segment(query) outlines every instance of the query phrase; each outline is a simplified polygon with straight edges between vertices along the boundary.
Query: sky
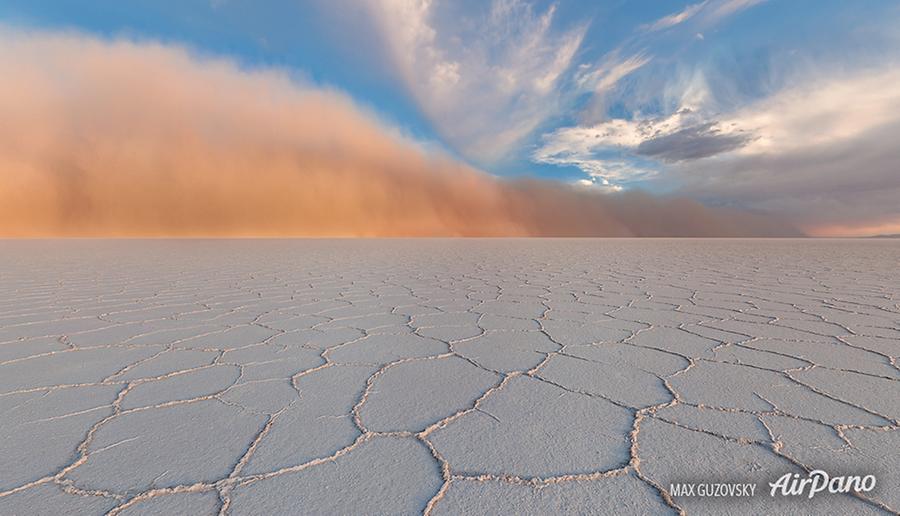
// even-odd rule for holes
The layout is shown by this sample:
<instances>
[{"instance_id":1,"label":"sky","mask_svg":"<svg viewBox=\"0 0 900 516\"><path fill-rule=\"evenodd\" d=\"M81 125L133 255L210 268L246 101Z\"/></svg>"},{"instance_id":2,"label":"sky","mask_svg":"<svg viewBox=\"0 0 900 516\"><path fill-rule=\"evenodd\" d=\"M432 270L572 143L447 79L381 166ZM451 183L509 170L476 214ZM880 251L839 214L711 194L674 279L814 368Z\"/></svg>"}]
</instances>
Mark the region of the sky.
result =
<instances>
[{"instance_id":1,"label":"sky","mask_svg":"<svg viewBox=\"0 0 900 516\"><path fill-rule=\"evenodd\" d=\"M92 218L92 227L127 235L129 231L98 220L116 213L109 196L118 167L142 168L121 156L122 142L111 105L130 111L129 98L166 114L166 121L140 110L130 117L147 148L182 146L161 138L190 125L205 127L183 135L197 145L175 153L168 169L194 174L195 154L226 156L200 120L246 125L228 134L254 154L267 147L317 160L330 174L301 178L296 190L321 181L321 190L373 190L360 186L371 156L366 139L383 140L390 153L379 153L386 192L374 209L341 218L399 220L390 202L415 197L432 226L399 228L394 221L353 234L683 234L661 229L653 217L673 217L703 234L725 231L711 222L738 217L754 230L778 225L811 235L834 236L900 233L900 5L894 1L771 0L627 1L428 0L152 1L0 0L0 63L14 84L0 85L0 110L17 115L33 136L7 135L6 164L0 172L16 179L0 189L11 197L45 182L67 190L66 199L44 200L62 215ZM319 120L325 131L344 132L323 143L316 130L275 114L279 109L305 119L313 112L346 121ZM57 143L60 127L77 128L96 152ZM188 186L207 185L193 196L228 190L225 177L197 176ZM434 175L397 176L394 161L419 162ZM354 155L356 172L337 173L328 152ZM301 232L341 234L347 225L316 225ZM458 200L435 213L435 188ZM261 90L278 90L279 107L253 98ZM213 211L227 219L228 196L219 192ZM282 185L296 178L272 173L265 184ZM19 208L18 225L33 223L35 214ZM151 234L171 232L171 224L153 221ZM147 83L164 76L169 87L148 91ZM572 228L592 223L621 229L605 231ZM159 101L159 95L181 96L186 104ZM89 215L71 207L78 205L103 206ZM59 233L58 220L36 233ZM262 233L290 234L290 227L269 228ZM85 115L76 107L94 102L96 109ZM37 174L53 162L53 179ZM559 220L559 202L573 212ZM71 199L72 185L83 191L77 202ZM293 213L287 220L309 219L309 213ZM526 215L522 205L545 206ZM261 139L273 125L283 132ZM267 161L245 169L281 166ZM347 192L342 205L359 205ZM471 231L480 219L488 231ZM459 212L483 213L476 221Z\"/></svg>"}]
</instances>

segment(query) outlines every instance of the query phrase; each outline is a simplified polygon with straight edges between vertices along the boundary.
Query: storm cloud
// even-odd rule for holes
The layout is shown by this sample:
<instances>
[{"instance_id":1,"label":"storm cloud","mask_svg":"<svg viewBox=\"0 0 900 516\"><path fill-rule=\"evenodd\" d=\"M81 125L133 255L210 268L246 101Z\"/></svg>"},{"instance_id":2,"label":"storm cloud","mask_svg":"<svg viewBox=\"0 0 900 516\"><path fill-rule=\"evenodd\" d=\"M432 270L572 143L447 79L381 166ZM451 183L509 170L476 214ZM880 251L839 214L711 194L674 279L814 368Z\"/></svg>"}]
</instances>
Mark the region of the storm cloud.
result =
<instances>
[{"instance_id":1,"label":"storm cloud","mask_svg":"<svg viewBox=\"0 0 900 516\"><path fill-rule=\"evenodd\" d=\"M676 162L703 158L734 150L745 145L754 137L750 134L740 133L732 133L724 134L720 131L716 122L707 122L643 141L635 149L635 154L658 159L667 162Z\"/></svg>"}]
</instances>

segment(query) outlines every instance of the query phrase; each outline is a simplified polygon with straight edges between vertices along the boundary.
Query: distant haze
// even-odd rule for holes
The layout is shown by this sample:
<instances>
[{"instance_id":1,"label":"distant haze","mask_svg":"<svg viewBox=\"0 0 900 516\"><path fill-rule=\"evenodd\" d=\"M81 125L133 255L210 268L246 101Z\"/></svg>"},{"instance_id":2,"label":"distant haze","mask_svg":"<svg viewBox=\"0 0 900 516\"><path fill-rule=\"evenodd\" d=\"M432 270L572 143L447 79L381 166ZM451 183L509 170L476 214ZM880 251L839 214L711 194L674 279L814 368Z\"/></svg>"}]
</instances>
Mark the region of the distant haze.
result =
<instances>
[{"instance_id":1,"label":"distant haze","mask_svg":"<svg viewBox=\"0 0 900 516\"><path fill-rule=\"evenodd\" d=\"M793 236L801 233L783 220L749 213L705 207L694 201L631 192L605 193L554 182L498 179L451 158L424 149L338 93L300 85L278 71L246 71L227 61L195 57L179 47L121 41L111 42L78 35L1 32L0 41L0 209L0 236L651 236Z\"/></svg>"}]
</instances>

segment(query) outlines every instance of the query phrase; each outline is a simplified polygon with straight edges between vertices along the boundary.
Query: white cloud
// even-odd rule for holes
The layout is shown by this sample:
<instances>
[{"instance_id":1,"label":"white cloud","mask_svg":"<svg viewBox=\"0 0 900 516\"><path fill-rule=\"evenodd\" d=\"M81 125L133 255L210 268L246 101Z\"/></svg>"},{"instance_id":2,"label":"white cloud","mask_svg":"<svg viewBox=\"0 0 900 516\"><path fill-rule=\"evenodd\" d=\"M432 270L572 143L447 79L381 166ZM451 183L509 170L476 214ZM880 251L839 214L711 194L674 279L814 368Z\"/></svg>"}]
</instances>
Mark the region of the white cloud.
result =
<instances>
[{"instance_id":1,"label":"white cloud","mask_svg":"<svg viewBox=\"0 0 900 516\"><path fill-rule=\"evenodd\" d=\"M613 55L608 56L601 64L592 69L586 67L576 77L577 84L583 89L589 89L600 95L612 89L622 79L650 62L651 58L643 54L637 54L624 59L618 59Z\"/></svg>"},{"instance_id":2,"label":"white cloud","mask_svg":"<svg viewBox=\"0 0 900 516\"><path fill-rule=\"evenodd\" d=\"M694 17L709 1L704 1L696 4L690 4L681 11L661 18L651 24L644 26L643 28L648 31L656 31L666 29L682 23Z\"/></svg>"},{"instance_id":3,"label":"white cloud","mask_svg":"<svg viewBox=\"0 0 900 516\"><path fill-rule=\"evenodd\" d=\"M766 1L767 0L723 0L710 6L706 13L706 22L711 23L715 23L726 17L730 16Z\"/></svg>"},{"instance_id":4,"label":"white cloud","mask_svg":"<svg viewBox=\"0 0 900 516\"><path fill-rule=\"evenodd\" d=\"M444 138L455 148L467 156L483 162L490 162L502 158L519 142L549 118L558 114L565 100L560 86L571 67L584 35L585 27L580 26L559 30L554 27L555 5L542 12L536 12L529 4L519 0L495 0L490 4L474 4L488 9L477 12L463 11L460 3L425 0L369 0L368 5L382 37L387 43L393 63L413 97Z\"/></svg>"},{"instance_id":5,"label":"white cloud","mask_svg":"<svg viewBox=\"0 0 900 516\"><path fill-rule=\"evenodd\" d=\"M539 163L578 167L590 176L599 177L618 182L645 180L655 175L657 171L629 164L623 157L635 154L638 147L643 143L705 122L709 93L703 75L695 75L691 79L679 83L681 90L676 109L671 114L647 116L635 112L630 119L619 118L607 119L598 123L560 128L544 136L541 146L532 153L532 160Z\"/></svg>"},{"instance_id":6,"label":"white cloud","mask_svg":"<svg viewBox=\"0 0 900 516\"><path fill-rule=\"evenodd\" d=\"M752 132L759 136L738 152L744 155L782 153L799 149L826 146L850 140L876 128L900 120L900 68L892 67L850 76L826 78L810 78L806 84L787 89L769 98L722 118L722 124Z\"/></svg>"},{"instance_id":7,"label":"white cloud","mask_svg":"<svg viewBox=\"0 0 900 516\"><path fill-rule=\"evenodd\" d=\"M855 76L816 80L810 77L807 84L787 89L770 97L729 113L714 113L708 105L708 92L704 87L690 88L683 92L678 108L670 114L658 116L642 116L638 113L631 119L612 119L593 125L561 128L545 136L543 145L532 155L536 161L548 163L550 158L566 155L587 156L603 150L622 150L641 154L641 146L678 135L685 137L710 136L720 139L727 136L748 135L744 144L727 150L741 155L781 153L797 149L827 145L850 139L874 128L900 119L900 89L894 87L900 80L900 70L889 69ZM670 143L683 145L687 142L683 138Z\"/></svg>"},{"instance_id":8,"label":"white cloud","mask_svg":"<svg viewBox=\"0 0 900 516\"><path fill-rule=\"evenodd\" d=\"M560 129L544 137L544 143L532 153L531 158L534 162L562 166L573 166L579 168L593 181L619 183L650 179L656 174L655 170L637 166L618 155L615 151L630 149L639 139L636 127L625 121L618 120L602 129L595 127L574 127ZM605 145L599 145L595 143L599 139L604 139Z\"/></svg>"},{"instance_id":9,"label":"white cloud","mask_svg":"<svg viewBox=\"0 0 900 516\"><path fill-rule=\"evenodd\" d=\"M608 180L597 178L596 176L592 176L585 179L579 179L574 182L574 185L579 187L592 189L590 190L606 193L622 192L625 189L620 185L611 184Z\"/></svg>"},{"instance_id":10,"label":"white cloud","mask_svg":"<svg viewBox=\"0 0 900 516\"><path fill-rule=\"evenodd\" d=\"M691 20L700 20L700 24L708 26L717 23L723 19L761 3L767 0L704 0L701 2L688 5L680 11L660 18L652 23L643 25L639 28L646 32L655 32L665 30L685 23ZM703 39L702 33L696 33L699 39Z\"/></svg>"},{"instance_id":11,"label":"white cloud","mask_svg":"<svg viewBox=\"0 0 900 516\"><path fill-rule=\"evenodd\" d=\"M623 189L621 186L612 184L609 180L604 177L601 177L595 174L591 174L590 179L595 187L601 187L607 189L611 191L620 191Z\"/></svg>"}]
</instances>

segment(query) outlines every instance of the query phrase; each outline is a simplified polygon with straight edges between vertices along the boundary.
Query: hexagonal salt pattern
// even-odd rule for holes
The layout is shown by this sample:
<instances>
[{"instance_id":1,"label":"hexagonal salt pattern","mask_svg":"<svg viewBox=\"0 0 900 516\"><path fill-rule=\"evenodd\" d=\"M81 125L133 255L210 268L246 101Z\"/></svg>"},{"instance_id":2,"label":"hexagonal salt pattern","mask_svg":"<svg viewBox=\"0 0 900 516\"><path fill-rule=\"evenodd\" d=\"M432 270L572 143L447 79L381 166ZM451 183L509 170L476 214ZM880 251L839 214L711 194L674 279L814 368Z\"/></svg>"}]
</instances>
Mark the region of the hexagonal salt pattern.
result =
<instances>
[{"instance_id":1,"label":"hexagonal salt pattern","mask_svg":"<svg viewBox=\"0 0 900 516\"><path fill-rule=\"evenodd\" d=\"M0 496L0 514L545 514L896 513L899 509L900 357L900 241L511 239L492 240L0 241ZM671 482L697 480L772 481L783 473L801 473L817 467L842 474L873 472L880 487L864 496L826 495L805 503L762 495L740 500L704 500L670 493Z\"/></svg>"}]
</instances>

